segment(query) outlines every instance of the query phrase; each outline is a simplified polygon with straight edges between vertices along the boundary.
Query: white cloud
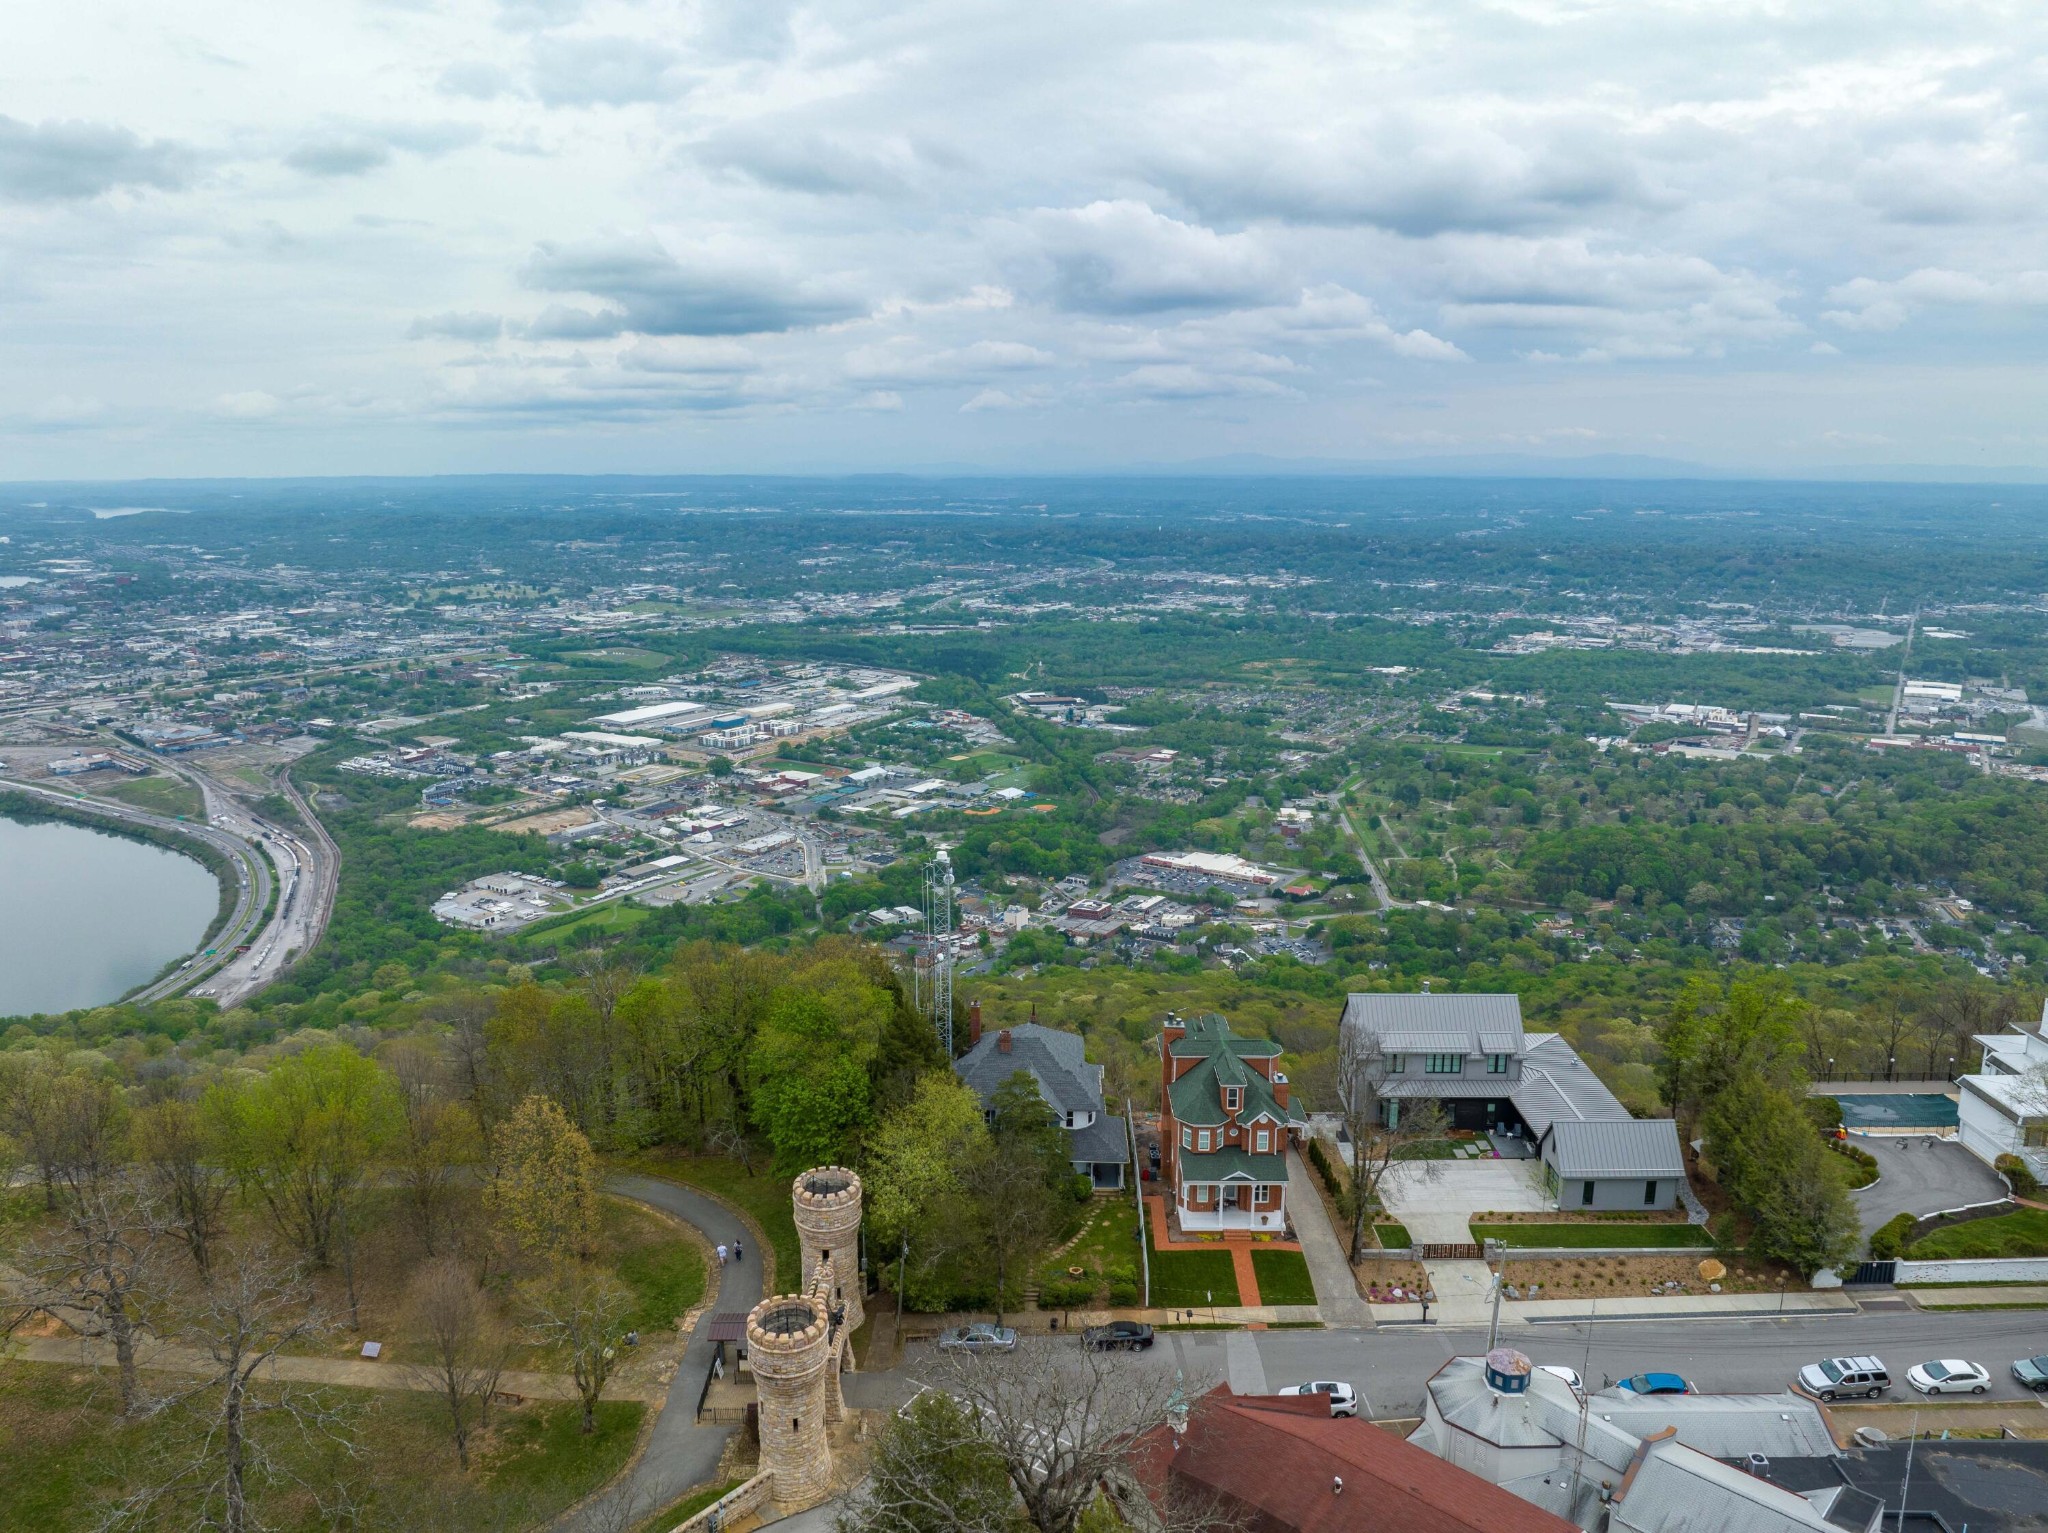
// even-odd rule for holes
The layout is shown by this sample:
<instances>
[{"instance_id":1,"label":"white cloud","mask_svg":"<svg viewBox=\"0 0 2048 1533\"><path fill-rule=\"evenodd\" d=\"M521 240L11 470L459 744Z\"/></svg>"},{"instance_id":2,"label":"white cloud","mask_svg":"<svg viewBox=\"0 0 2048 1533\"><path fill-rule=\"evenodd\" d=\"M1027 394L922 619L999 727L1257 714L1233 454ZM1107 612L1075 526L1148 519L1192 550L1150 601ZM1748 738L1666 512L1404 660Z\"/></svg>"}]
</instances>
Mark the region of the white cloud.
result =
<instances>
[{"instance_id":1,"label":"white cloud","mask_svg":"<svg viewBox=\"0 0 2048 1533\"><path fill-rule=\"evenodd\" d=\"M1232 449L1342 456L1359 440L1487 444L1549 430L1597 430L1602 448L1751 463L1754 439L1830 454L1823 432L1867 420L1898 454L1933 463L1965 437L2039 445L2048 379L2033 363L2048 277L2031 253L2048 247L2047 9L1973 0L1935 7L1518 0L1310 0L1253 10L1222 0L1127 0L1046 23L1027 0L940 0L907 9L755 0L453 0L273 9L258 28L229 0L187 0L175 29L123 26L92 5L28 7L8 36L11 91L0 125L0 365L11 378L59 380L40 425L17 403L21 471L53 474L282 466L249 446L350 429L355 463L499 430L524 453L588 433L640 431L656 456L676 418L765 468L850 451L951 459L967 411L1057 451L1075 443L1156 459L1205 454L1227 419ZM191 457L194 423L224 418L219 462ZM251 357L294 380L268 394L247 385Z\"/></svg>"}]
</instances>

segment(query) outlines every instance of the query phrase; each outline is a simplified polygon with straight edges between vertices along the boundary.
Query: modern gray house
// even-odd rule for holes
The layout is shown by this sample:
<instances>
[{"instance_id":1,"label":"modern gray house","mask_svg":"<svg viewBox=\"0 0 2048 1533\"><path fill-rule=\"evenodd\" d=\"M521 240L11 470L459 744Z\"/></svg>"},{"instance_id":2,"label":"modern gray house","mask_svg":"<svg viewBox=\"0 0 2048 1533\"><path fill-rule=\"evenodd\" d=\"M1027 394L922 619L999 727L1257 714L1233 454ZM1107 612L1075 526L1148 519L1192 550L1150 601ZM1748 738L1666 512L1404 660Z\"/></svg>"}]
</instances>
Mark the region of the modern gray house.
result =
<instances>
[{"instance_id":1,"label":"modern gray house","mask_svg":"<svg viewBox=\"0 0 2048 1533\"><path fill-rule=\"evenodd\" d=\"M1031 1022L980 1036L977 1007L971 1024L976 1040L955 1063L955 1070L986 1106L999 1088L1020 1070L1030 1076L1068 1136L1073 1168L1100 1189L1123 1189L1129 1148L1124 1119L1107 1114L1102 1094L1103 1067L1086 1062L1084 1040L1077 1035Z\"/></svg>"},{"instance_id":2,"label":"modern gray house","mask_svg":"<svg viewBox=\"0 0 2048 1533\"><path fill-rule=\"evenodd\" d=\"M1672 1207L1685 1172L1675 1127L1669 1120L1636 1120L1559 1034L1526 1032L1515 994L1404 994L1358 993L1347 998L1341 1030L1371 1035L1383 1121L1395 1127L1405 1102L1434 1100L1441 1103L1451 1128L1486 1133L1503 1154L1538 1155L1560 1208L1659 1209Z\"/></svg>"}]
</instances>

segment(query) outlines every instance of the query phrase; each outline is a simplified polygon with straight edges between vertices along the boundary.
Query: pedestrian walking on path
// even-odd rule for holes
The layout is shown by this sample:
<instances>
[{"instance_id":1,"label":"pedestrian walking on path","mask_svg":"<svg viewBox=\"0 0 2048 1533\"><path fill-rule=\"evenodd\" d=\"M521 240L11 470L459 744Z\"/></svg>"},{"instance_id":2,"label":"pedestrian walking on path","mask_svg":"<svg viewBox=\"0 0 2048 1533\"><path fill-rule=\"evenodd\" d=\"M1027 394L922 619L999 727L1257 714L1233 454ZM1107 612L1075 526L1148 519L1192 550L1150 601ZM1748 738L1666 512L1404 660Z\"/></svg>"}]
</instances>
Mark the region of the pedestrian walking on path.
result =
<instances>
[{"instance_id":1,"label":"pedestrian walking on path","mask_svg":"<svg viewBox=\"0 0 2048 1533\"><path fill-rule=\"evenodd\" d=\"M719 1265L723 1267L727 1264L728 1254L728 1249L725 1244L721 1243L716 1246L716 1254Z\"/></svg>"},{"instance_id":2,"label":"pedestrian walking on path","mask_svg":"<svg viewBox=\"0 0 2048 1533\"><path fill-rule=\"evenodd\" d=\"M736 1238L732 1245L732 1261L737 1265L743 1258L742 1243Z\"/></svg>"}]
</instances>

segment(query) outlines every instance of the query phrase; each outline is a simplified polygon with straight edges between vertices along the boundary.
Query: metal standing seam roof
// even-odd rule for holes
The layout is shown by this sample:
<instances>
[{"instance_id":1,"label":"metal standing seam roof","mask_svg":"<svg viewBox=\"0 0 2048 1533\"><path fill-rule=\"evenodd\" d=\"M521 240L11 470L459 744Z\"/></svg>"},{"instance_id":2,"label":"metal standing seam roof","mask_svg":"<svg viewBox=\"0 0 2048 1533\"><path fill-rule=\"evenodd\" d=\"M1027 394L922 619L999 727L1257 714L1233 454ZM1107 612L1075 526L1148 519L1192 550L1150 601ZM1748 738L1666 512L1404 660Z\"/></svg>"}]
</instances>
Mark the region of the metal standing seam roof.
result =
<instances>
[{"instance_id":1,"label":"metal standing seam roof","mask_svg":"<svg viewBox=\"0 0 2048 1533\"><path fill-rule=\"evenodd\" d=\"M1523 1060L1521 1076L1508 1093L1537 1139L1556 1121L1614 1121L1630 1119L1630 1114L1559 1034L1533 1034Z\"/></svg>"},{"instance_id":2,"label":"metal standing seam roof","mask_svg":"<svg viewBox=\"0 0 2048 1533\"><path fill-rule=\"evenodd\" d=\"M1667 1119L1632 1119L1611 1121L1557 1120L1547 1130L1555 1148L1552 1157L1561 1176L1574 1179L1625 1178L1676 1178L1684 1176L1684 1162L1674 1121Z\"/></svg>"},{"instance_id":3,"label":"metal standing seam roof","mask_svg":"<svg viewBox=\"0 0 2048 1533\"><path fill-rule=\"evenodd\" d=\"M1593 1416L1642 1438L1672 1427L1680 1443L1718 1459L1740 1458L1759 1451L1775 1460L1796 1458L1829 1459L1843 1457L1816 1404L1791 1392L1640 1397L1615 1388L1592 1395L1588 1407Z\"/></svg>"},{"instance_id":4,"label":"metal standing seam roof","mask_svg":"<svg viewBox=\"0 0 2048 1533\"><path fill-rule=\"evenodd\" d=\"M1398 1035L1452 1034L1461 1041L1454 1048L1465 1053L1522 1052L1524 1029L1518 996L1511 994L1367 993L1350 994L1343 1013L1342 1025L1361 1027L1386 1040Z\"/></svg>"},{"instance_id":5,"label":"metal standing seam roof","mask_svg":"<svg viewBox=\"0 0 2048 1533\"><path fill-rule=\"evenodd\" d=\"M1815 1502L1669 1439L1650 1441L1613 1500L1612 1528L1630 1533L1800 1533L1804 1530L1841 1533Z\"/></svg>"}]
</instances>

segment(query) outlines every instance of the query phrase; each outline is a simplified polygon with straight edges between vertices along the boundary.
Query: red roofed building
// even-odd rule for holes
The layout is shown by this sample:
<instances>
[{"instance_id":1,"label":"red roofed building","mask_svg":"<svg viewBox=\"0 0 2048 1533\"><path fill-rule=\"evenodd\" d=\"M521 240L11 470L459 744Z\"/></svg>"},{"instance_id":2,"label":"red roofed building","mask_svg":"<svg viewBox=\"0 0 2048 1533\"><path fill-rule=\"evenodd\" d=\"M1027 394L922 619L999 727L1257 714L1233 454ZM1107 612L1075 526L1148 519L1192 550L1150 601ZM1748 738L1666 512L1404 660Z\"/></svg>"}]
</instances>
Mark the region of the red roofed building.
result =
<instances>
[{"instance_id":1,"label":"red roofed building","mask_svg":"<svg viewBox=\"0 0 2048 1533\"><path fill-rule=\"evenodd\" d=\"M1223 1385L1197 1400L1183 1434L1162 1426L1147 1435L1136 1469L1155 1501L1178 1495L1213 1496L1247 1514L1247 1533L1579 1533L1574 1525L1364 1420L1331 1417L1325 1397L1235 1396Z\"/></svg>"}]
</instances>

